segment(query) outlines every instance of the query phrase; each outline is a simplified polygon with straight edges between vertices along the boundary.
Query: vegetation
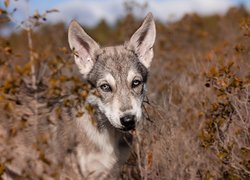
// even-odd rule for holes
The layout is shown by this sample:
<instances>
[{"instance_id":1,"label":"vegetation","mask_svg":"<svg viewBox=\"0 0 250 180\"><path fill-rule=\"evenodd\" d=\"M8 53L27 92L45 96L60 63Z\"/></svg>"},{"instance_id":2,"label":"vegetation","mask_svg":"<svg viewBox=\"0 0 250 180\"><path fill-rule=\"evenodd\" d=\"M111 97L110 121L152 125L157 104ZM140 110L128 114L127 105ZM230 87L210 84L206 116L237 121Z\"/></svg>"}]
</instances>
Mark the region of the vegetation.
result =
<instances>
[{"instance_id":1,"label":"vegetation","mask_svg":"<svg viewBox=\"0 0 250 180\"><path fill-rule=\"evenodd\" d=\"M121 170L119 179L250 179L250 173L250 13L243 7L230 9L224 16L212 16L202 17L196 14L187 15L177 22L169 24L157 22L157 40L154 48L155 56L150 73L147 101L143 104L145 108L144 114L145 118L143 129L136 132L136 139L131 157ZM0 155L0 177L7 173L14 178L36 179L58 178L62 167L59 161L55 158L53 142L55 139L54 130L56 126L60 125L60 121L66 110L84 101L89 92L90 88L87 83L81 80L67 43L67 27L63 24L50 25L44 24L36 31L31 34L33 44L30 50L26 30L20 32L7 37L0 37ZM88 33L103 45L119 44L129 37L139 25L141 21L136 19L131 13L117 22L115 27L110 27L102 20L96 27L87 29ZM70 177L79 177L78 171L72 171ZM75 162L66 162L66 166L73 166ZM30 60L30 51L32 51L32 60ZM35 72L35 87L33 81Z\"/></svg>"}]
</instances>

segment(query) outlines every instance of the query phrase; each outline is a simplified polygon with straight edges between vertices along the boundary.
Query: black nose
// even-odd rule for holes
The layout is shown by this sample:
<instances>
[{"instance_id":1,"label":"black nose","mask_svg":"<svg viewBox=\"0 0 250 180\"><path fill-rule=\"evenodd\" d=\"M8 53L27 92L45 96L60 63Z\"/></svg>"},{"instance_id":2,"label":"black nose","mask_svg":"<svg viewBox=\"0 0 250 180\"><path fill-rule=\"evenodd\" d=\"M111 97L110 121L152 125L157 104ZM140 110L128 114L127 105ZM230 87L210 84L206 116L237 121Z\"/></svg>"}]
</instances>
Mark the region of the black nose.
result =
<instances>
[{"instance_id":1,"label":"black nose","mask_svg":"<svg viewBox=\"0 0 250 180\"><path fill-rule=\"evenodd\" d=\"M125 130L130 130L135 128L135 116L133 115L127 115L121 118L120 119L121 124L125 127Z\"/></svg>"}]
</instances>

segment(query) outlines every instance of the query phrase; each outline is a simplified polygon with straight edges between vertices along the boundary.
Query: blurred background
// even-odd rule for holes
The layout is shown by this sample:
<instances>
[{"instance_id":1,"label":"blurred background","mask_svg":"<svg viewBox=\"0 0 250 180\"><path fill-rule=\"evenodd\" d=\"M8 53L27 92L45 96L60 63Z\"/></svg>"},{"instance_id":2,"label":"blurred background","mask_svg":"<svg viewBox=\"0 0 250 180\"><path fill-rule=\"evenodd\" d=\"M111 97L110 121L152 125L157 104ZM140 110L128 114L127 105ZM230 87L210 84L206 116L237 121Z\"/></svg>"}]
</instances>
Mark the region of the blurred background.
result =
<instances>
[{"instance_id":1,"label":"blurred background","mask_svg":"<svg viewBox=\"0 0 250 180\"><path fill-rule=\"evenodd\" d=\"M221 15L225 14L230 7L236 7L243 6L247 9L250 9L250 2L247 0L219 0L221 1L213 0L178 0L174 1L168 0L115 0L117 1L109 0L102 1L100 0L87 1L89 0L75 0L71 1L65 0L46 0L42 1L34 0L23 0L11 1L8 7L5 7L4 0L2 0L0 6L0 7L9 11L17 10L13 15L14 20L19 23L36 13L42 13L52 9L58 9L57 13L48 14L47 22L52 23L57 23L62 22L67 25L72 19L76 19L85 26L92 27L97 25L100 21L104 21L111 26L114 26L118 20L124 17L128 13L133 13L138 18L143 18L147 12L152 12L157 20L159 20L164 23L180 20L185 14L192 13L196 13L200 15L208 15L217 14ZM16 31L14 28L1 28L1 34L6 35ZM15 27L13 23L8 26Z\"/></svg>"},{"instance_id":2,"label":"blurred background","mask_svg":"<svg viewBox=\"0 0 250 180\"><path fill-rule=\"evenodd\" d=\"M147 13L153 12L156 22L157 35L154 47L155 56L150 71L147 100L144 104L144 127L138 134L135 141L136 149L132 152L129 160L120 170L120 175L111 178L118 179L250 179L250 0L105 0L67 0L0 0L0 6L0 155L0 177L15 179L19 178L30 179L58 179L63 173L62 168L67 169L66 176L75 179L82 179L83 175L75 168L78 162L74 158L69 161L67 157L74 157L74 145L76 140L72 139L68 142L62 142L58 133L58 128L64 127L64 119L70 118L65 112L79 104L84 102L90 90L89 86L81 77L74 63L72 54L68 48L67 32L68 24L74 18L81 24L88 34L103 46L118 45L129 39L138 27ZM63 156L57 157L58 146L55 142L61 142L67 151Z\"/></svg>"}]
</instances>

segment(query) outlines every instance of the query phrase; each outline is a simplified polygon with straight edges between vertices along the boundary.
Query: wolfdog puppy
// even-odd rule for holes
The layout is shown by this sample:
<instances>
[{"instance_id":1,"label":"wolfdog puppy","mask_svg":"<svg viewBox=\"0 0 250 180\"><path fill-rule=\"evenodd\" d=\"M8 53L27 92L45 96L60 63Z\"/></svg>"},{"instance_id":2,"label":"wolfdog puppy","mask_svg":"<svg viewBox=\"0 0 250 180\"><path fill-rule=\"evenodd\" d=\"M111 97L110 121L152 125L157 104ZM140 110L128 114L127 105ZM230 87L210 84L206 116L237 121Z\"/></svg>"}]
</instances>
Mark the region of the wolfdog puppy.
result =
<instances>
[{"instance_id":1,"label":"wolfdog puppy","mask_svg":"<svg viewBox=\"0 0 250 180\"><path fill-rule=\"evenodd\" d=\"M136 129L142 118L142 105L145 95L148 72L153 56L153 46L156 34L155 24L153 19L153 15L150 12L145 18L142 24L129 40L122 45L107 47L100 47L82 28L76 21L72 21L69 27L68 34L68 39L70 47L73 52L75 61L80 73L85 80L91 84L93 90L89 95L85 104L74 111L71 121L71 125L67 127L69 132L73 132L78 134L79 140L77 146L77 158L81 173L84 177L92 179L102 179L112 172L113 169L127 160L130 150L130 144L133 139L132 130ZM94 112L92 114L89 109Z\"/></svg>"}]
</instances>

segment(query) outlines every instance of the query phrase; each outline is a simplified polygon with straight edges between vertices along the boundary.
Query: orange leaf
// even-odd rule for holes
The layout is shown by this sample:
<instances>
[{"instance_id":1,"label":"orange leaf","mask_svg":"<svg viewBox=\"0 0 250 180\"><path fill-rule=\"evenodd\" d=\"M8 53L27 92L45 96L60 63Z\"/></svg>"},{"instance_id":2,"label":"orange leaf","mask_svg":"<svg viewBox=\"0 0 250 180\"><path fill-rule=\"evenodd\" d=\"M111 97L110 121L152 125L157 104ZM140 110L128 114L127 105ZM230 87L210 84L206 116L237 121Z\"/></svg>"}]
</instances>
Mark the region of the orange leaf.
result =
<instances>
[{"instance_id":1,"label":"orange leaf","mask_svg":"<svg viewBox=\"0 0 250 180\"><path fill-rule=\"evenodd\" d=\"M0 9L0 10L0 15L8 13L4 10L2 9Z\"/></svg>"},{"instance_id":2,"label":"orange leaf","mask_svg":"<svg viewBox=\"0 0 250 180\"><path fill-rule=\"evenodd\" d=\"M5 165L0 163L0 177L5 171Z\"/></svg>"},{"instance_id":3,"label":"orange leaf","mask_svg":"<svg viewBox=\"0 0 250 180\"><path fill-rule=\"evenodd\" d=\"M147 165L149 169L151 169L153 164L153 156L152 152L148 152L147 157Z\"/></svg>"}]
</instances>

